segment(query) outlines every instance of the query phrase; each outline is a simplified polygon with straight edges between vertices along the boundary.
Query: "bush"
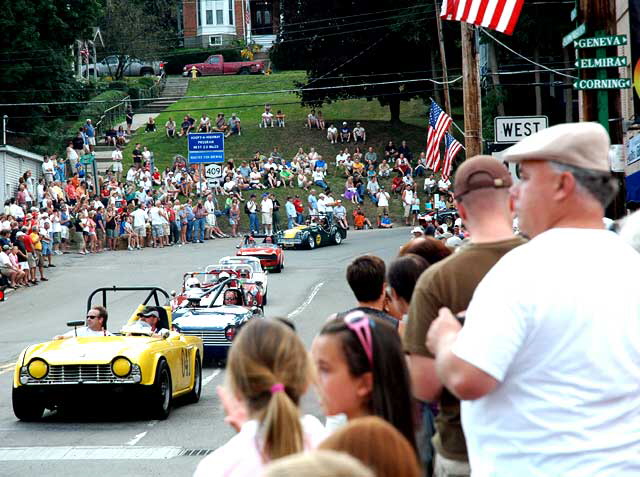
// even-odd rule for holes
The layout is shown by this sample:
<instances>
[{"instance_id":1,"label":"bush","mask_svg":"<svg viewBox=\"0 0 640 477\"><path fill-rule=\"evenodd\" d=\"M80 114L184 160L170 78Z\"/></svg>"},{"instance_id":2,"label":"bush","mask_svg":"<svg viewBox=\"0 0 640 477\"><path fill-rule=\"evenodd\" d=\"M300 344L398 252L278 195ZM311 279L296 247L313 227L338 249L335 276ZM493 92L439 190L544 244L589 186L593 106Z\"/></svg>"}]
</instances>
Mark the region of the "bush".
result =
<instances>
[{"instance_id":1,"label":"bush","mask_svg":"<svg viewBox=\"0 0 640 477\"><path fill-rule=\"evenodd\" d=\"M162 60L167 62L165 69L166 74L182 74L183 68L186 64L199 63L203 62L211 55L219 54L223 55L225 61L242 61L240 54L240 50L236 48L231 48L220 47L216 48L199 48L174 50L162 55Z\"/></svg>"},{"instance_id":2,"label":"bush","mask_svg":"<svg viewBox=\"0 0 640 477\"><path fill-rule=\"evenodd\" d=\"M108 89L113 90L117 90L126 91L128 87L128 85L126 81L122 80L118 81L112 81L108 83Z\"/></svg>"}]
</instances>

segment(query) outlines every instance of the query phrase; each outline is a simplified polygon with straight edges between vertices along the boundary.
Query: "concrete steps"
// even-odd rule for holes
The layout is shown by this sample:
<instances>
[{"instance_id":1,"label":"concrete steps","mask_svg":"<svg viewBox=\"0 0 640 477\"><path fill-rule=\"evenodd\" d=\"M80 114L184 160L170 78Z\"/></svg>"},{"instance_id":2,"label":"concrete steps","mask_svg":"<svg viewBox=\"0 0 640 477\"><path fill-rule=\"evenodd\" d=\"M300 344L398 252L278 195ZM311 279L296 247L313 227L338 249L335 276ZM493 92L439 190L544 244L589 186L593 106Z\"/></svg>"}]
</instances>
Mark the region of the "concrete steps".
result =
<instances>
[{"instance_id":1,"label":"concrete steps","mask_svg":"<svg viewBox=\"0 0 640 477\"><path fill-rule=\"evenodd\" d=\"M167 78L165 85L160 97L157 100L146 103L137 113L142 114L155 113L159 113L165 110L169 106L177 101L177 99L165 99L168 98L180 98L184 96L187 90L189 79L181 76L172 76Z\"/></svg>"}]
</instances>

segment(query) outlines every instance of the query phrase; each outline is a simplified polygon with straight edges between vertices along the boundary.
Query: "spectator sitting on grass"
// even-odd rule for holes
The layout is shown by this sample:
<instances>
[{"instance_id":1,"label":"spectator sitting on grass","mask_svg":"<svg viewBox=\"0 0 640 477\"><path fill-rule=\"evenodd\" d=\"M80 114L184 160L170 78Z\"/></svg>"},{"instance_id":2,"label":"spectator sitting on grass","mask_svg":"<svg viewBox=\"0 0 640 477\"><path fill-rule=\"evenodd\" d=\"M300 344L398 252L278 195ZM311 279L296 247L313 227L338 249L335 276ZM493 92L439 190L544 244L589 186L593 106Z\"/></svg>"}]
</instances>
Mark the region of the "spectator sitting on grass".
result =
<instances>
[{"instance_id":1,"label":"spectator sitting on grass","mask_svg":"<svg viewBox=\"0 0 640 477\"><path fill-rule=\"evenodd\" d=\"M253 167L251 172L250 175L250 182L249 182L251 189L264 189L267 187L262 184L263 175L258 171L257 167Z\"/></svg>"},{"instance_id":2,"label":"spectator sitting on grass","mask_svg":"<svg viewBox=\"0 0 640 477\"><path fill-rule=\"evenodd\" d=\"M386 212L382 217L380 221L380 228L392 228L392 223L391 219Z\"/></svg>"},{"instance_id":3,"label":"spectator sitting on grass","mask_svg":"<svg viewBox=\"0 0 640 477\"><path fill-rule=\"evenodd\" d=\"M365 143L366 141L366 133L365 128L361 126L360 122L356 122L356 126L353 130L353 136L354 142L359 143L357 142Z\"/></svg>"},{"instance_id":4,"label":"spectator sitting on grass","mask_svg":"<svg viewBox=\"0 0 640 477\"><path fill-rule=\"evenodd\" d=\"M386 159L383 159L383 160L378 167L378 176L384 178L386 178L390 176L391 169Z\"/></svg>"},{"instance_id":5,"label":"spectator sitting on grass","mask_svg":"<svg viewBox=\"0 0 640 477\"><path fill-rule=\"evenodd\" d=\"M265 106L265 111L262 113L260 126L261 128L274 127L274 123L273 118L274 116L270 109L271 108L267 109L266 108Z\"/></svg>"},{"instance_id":6,"label":"spectator sitting on grass","mask_svg":"<svg viewBox=\"0 0 640 477\"><path fill-rule=\"evenodd\" d=\"M176 124L172 117L169 117L167 122L165 124L166 137L172 138L176 137Z\"/></svg>"},{"instance_id":7,"label":"spectator sitting on grass","mask_svg":"<svg viewBox=\"0 0 640 477\"><path fill-rule=\"evenodd\" d=\"M189 116L187 114L184 118L183 122L181 124L181 130L179 134L179 136L185 136L191 132L192 128L192 124L189 120Z\"/></svg>"},{"instance_id":8,"label":"spectator sitting on grass","mask_svg":"<svg viewBox=\"0 0 640 477\"><path fill-rule=\"evenodd\" d=\"M318 121L315 110L311 110L311 111L307 116L307 127L311 129L314 128L319 128Z\"/></svg>"},{"instance_id":9,"label":"spectator sitting on grass","mask_svg":"<svg viewBox=\"0 0 640 477\"><path fill-rule=\"evenodd\" d=\"M154 118L151 116L149 116L148 120L145 125L145 132L155 132L156 130L156 126Z\"/></svg>"},{"instance_id":10,"label":"spectator sitting on grass","mask_svg":"<svg viewBox=\"0 0 640 477\"><path fill-rule=\"evenodd\" d=\"M201 132L207 133L211 131L211 123L210 118L205 114L207 113L203 113L200 120L199 121L198 127L198 131Z\"/></svg>"},{"instance_id":11,"label":"spectator sitting on grass","mask_svg":"<svg viewBox=\"0 0 640 477\"><path fill-rule=\"evenodd\" d=\"M324 130L325 128L325 123L322 112L323 111L319 110L318 109L316 117L319 129Z\"/></svg>"},{"instance_id":12,"label":"spectator sitting on grass","mask_svg":"<svg viewBox=\"0 0 640 477\"><path fill-rule=\"evenodd\" d=\"M327 130L327 140L332 144L336 144L338 139L338 131L334 124L330 124L329 128Z\"/></svg>"},{"instance_id":13,"label":"spectator sitting on grass","mask_svg":"<svg viewBox=\"0 0 640 477\"><path fill-rule=\"evenodd\" d=\"M297 181L297 185L298 187L303 189L308 192L310 186L312 185L312 182L301 168L296 175Z\"/></svg>"},{"instance_id":14,"label":"spectator sitting on grass","mask_svg":"<svg viewBox=\"0 0 640 477\"><path fill-rule=\"evenodd\" d=\"M228 123L229 129L225 137L228 137L233 134L241 135L241 121L239 117L238 117L236 113L233 113Z\"/></svg>"},{"instance_id":15,"label":"spectator sitting on grass","mask_svg":"<svg viewBox=\"0 0 640 477\"><path fill-rule=\"evenodd\" d=\"M285 126L285 121L286 115L280 110L279 109L276 113L276 125L279 127L284 128Z\"/></svg>"},{"instance_id":16,"label":"spectator sitting on grass","mask_svg":"<svg viewBox=\"0 0 640 477\"><path fill-rule=\"evenodd\" d=\"M340 142L343 143L348 143L351 141L352 133L350 128L348 127L347 122L343 122L340 131Z\"/></svg>"},{"instance_id":17,"label":"spectator sitting on grass","mask_svg":"<svg viewBox=\"0 0 640 477\"><path fill-rule=\"evenodd\" d=\"M314 169L314 171L312 177L314 184L322 188L323 190L328 188L328 186L324 180L325 176L323 169L318 167Z\"/></svg>"},{"instance_id":18,"label":"spectator sitting on grass","mask_svg":"<svg viewBox=\"0 0 640 477\"><path fill-rule=\"evenodd\" d=\"M268 188L277 188L281 186L282 182L277 174L277 169L272 168L267 172L266 181L267 179Z\"/></svg>"},{"instance_id":19,"label":"spectator sitting on grass","mask_svg":"<svg viewBox=\"0 0 640 477\"><path fill-rule=\"evenodd\" d=\"M118 144L121 145L125 145L127 141L127 134L122 125L121 124L118 128L116 138Z\"/></svg>"},{"instance_id":20,"label":"spectator sitting on grass","mask_svg":"<svg viewBox=\"0 0 640 477\"><path fill-rule=\"evenodd\" d=\"M217 116L216 124L214 129L212 130L219 132L225 132L228 128L226 121L224 117L224 113L219 113Z\"/></svg>"},{"instance_id":21,"label":"spectator sitting on grass","mask_svg":"<svg viewBox=\"0 0 640 477\"><path fill-rule=\"evenodd\" d=\"M294 175L290 169L285 166L284 166L280 172L280 178L284 187L289 187L294 188L293 183Z\"/></svg>"},{"instance_id":22,"label":"spectator sitting on grass","mask_svg":"<svg viewBox=\"0 0 640 477\"><path fill-rule=\"evenodd\" d=\"M362 209L359 206L355 208L353 214L354 218L354 226L356 230L371 229L372 225Z\"/></svg>"}]
</instances>

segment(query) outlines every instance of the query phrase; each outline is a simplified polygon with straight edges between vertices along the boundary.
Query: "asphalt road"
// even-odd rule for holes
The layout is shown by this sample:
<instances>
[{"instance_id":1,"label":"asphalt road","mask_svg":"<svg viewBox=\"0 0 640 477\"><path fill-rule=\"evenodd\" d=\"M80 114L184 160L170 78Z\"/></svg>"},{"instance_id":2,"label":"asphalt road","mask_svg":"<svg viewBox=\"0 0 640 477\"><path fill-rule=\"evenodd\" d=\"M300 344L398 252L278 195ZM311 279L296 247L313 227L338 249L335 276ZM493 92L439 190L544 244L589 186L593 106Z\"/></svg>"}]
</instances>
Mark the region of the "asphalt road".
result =
<instances>
[{"instance_id":1,"label":"asphalt road","mask_svg":"<svg viewBox=\"0 0 640 477\"><path fill-rule=\"evenodd\" d=\"M88 419L80 408L77 416L60 417L47 413L41 423L25 423L17 420L13 414L11 403L13 363L20 352L27 345L47 340L66 330L66 320L83 319L88 295L95 288L114 285L153 285L169 290L178 288L183 272L200 270L224 256L235 254L235 240L225 239L167 249L147 249L136 252L105 253L92 256L68 255L55 258L58 267L47 270L50 281L35 288L14 292L0 307L0 465L0 476L45 475L49 476L124 475L148 476L191 475L204 453L221 445L233 435L233 430L224 424L224 416L215 393L216 386L223 383L225 371L211 366L203 369L203 392L199 404L174 407L167 421L138 420L135 409L144 406L144 402L131 401L128 415L109 407L109 403L87 402ZM362 254L375 254L387 261L396 255L398 248L408 237L409 228L351 232L344 244L307 251L286 251L285 268L282 274L271 274L269 278L269 303L264 311L268 317L284 316L293 320L305 344L309 345L326 317L331 313L349 308L355 303L345 278L345 268L352 258ZM115 295L109 301L109 329L120 329L142 297L132 292ZM318 414L319 407L314 394L310 391L303 401L305 411Z\"/></svg>"}]
</instances>

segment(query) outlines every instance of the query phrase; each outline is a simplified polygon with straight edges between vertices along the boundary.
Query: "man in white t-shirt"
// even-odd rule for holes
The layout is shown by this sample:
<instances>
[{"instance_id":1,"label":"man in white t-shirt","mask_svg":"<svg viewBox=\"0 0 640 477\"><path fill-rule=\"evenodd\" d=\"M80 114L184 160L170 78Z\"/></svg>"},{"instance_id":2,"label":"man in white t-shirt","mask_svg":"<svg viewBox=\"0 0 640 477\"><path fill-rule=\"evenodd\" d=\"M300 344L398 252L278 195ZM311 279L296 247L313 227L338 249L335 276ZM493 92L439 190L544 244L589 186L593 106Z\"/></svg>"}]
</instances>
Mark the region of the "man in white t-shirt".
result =
<instances>
[{"instance_id":1,"label":"man in white t-shirt","mask_svg":"<svg viewBox=\"0 0 640 477\"><path fill-rule=\"evenodd\" d=\"M153 206L149 209L148 213L151 223L153 242L153 246L162 248L163 246L164 225L166 222L166 214L164 210L160 201L156 201Z\"/></svg>"},{"instance_id":2,"label":"man in white t-shirt","mask_svg":"<svg viewBox=\"0 0 640 477\"><path fill-rule=\"evenodd\" d=\"M334 124L330 124L330 125L327 129L327 139L331 144L335 144L337 143L338 135L338 130L335 126Z\"/></svg>"},{"instance_id":3,"label":"man in white t-shirt","mask_svg":"<svg viewBox=\"0 0 640 477\"><path fill-rule=\"evenodd\" d=\"M55 172L54 162L50 160L49 156L44 156L44 161L42 164L42 170L46 183L49 184L53 181Z\"/></svg>"},{"instance_id":4,"label":"man in white t-shirt","mask_svg":"<svg viewBox=\"0 0 640 477\"><path fill-rule=\"evenodd\" d=\"M141 202L138 208L131 213L131 215L133 218L133 228L136 240L135 239L137 249L141 249L141 245L143 245L145 241L146 233L146 223L148 218L144 203Z\"/></svg>"},{"instance_id":5,"label":"man in white t-shirt","mask_svg":"<svg viewBox=\"0 0 640 477\"><path fill-rule=\"evenodd\" d=\"M640 268L640 255L615 234L603 228L604 209L617 192L617 184L610 174L608 159L609 139L606 129L594 122L553 126L522 140L504 152L502 159L520 163L521 181L510 189L522 232L532 240L503 256L476 288L463 328L448 310L443 308L428 332L427 345L436 358L436 370L442 381L462 402L462 423L474 476L640 476L640 300L635 279Z\"/></svg>"},{"instance_id":6,"label":"man in white t-shirt","mask_svg":"<svg viewBox=\"0 0 640 477\"><path fill-rule=\"evenodd\" d=\"M61 335L57 335L52 339L56 340L65 339L76 337L109 336L113 335L107 329L108 312L103 306L94 306L87 312L86 319L86 326L79 327L69 331Z\"/></svg>"},{"instance_id":7,"label":"man in white t-shirt","mask_svg":"<svg viewBox=\"0 0 640 477\"><path fill-rule=\"evenodd\" d=\"M376 196L378 209L378 226L380 226L382 216L389 213L389 201L390 197L389 193L385 191L385 186L381 186Z\"/></svg>"},{"instance_id":8,"label":"man in white t-shirt","mask_svg":"<svg viewBox=\"0 0 640 477\"><path fill-rule=\"evenodd\" d=\"M112 170L114 173L118 182L120 181L123 169L122 163L123 157L122 150L117 145L115 149L112 153L111 158L112 156Z\"/></svg>"},{"instance_id":9,"label":"man in white t-shirt","mask_svg":"<svg viewBox=\"0 0 640 477\"><path fill-rule=\"evenodd\" d=\"M261 211L262 215L262 221L264 228L264 233L267 235L272 235L273 231L273 202L267 193L263 193L262 200L260 206Z\"/></svg>"}]
</instances>

